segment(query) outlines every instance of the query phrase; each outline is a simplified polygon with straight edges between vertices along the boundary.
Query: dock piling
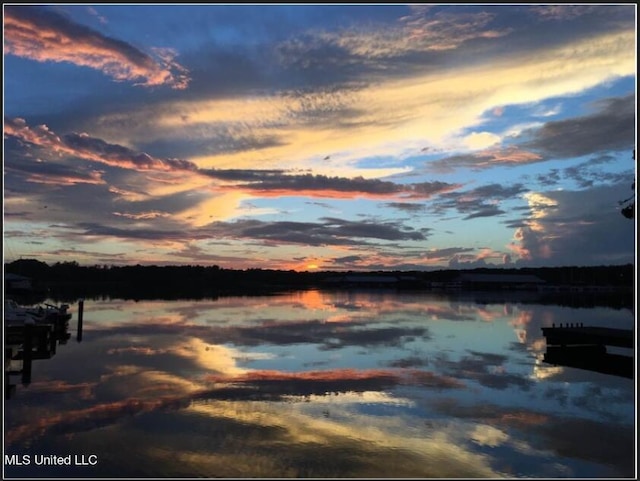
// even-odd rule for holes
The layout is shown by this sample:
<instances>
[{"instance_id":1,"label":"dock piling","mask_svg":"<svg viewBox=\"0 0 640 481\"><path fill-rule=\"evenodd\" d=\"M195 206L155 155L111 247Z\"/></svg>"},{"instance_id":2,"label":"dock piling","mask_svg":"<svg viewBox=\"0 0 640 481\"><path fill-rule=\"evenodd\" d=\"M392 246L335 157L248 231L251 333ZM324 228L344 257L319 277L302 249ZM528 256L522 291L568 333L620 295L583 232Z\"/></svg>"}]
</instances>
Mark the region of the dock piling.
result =
<instances>
[{"instance_id":1,"label":"dock piling","mask_svg":"<svg viewBox=\"0 0 640 481\"><path fill-rule=\"evenodd\" d=\"M23 359L22 378L22 385L28 386L31 382L31 368L33 352L33 326L30 324L25 324L24 329Z\"/></svg>"},{"instance_id":2,"label":"dock piling","mask_svg":"<svg viewBox=\"0 0 640 481\"><path fill-rule=\"evenodd\" d=\"M84 299L80 299L78 303L78 310L77 333L77 342L81 342L82 341L83 333L83 315L84 303Z\"/></svg>"}]
</instances>

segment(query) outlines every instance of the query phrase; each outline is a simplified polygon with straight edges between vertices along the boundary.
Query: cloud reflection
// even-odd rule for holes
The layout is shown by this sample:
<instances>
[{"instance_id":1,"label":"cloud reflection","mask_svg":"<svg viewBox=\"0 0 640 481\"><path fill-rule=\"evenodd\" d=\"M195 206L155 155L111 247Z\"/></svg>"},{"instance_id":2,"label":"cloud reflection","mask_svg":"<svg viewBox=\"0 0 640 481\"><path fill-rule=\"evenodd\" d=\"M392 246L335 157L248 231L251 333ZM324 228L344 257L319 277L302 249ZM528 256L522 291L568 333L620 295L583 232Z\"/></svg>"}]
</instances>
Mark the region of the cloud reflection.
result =
<instances>
[{"instance_id":1,"label":"cloud reflection","mask_svg":"<svg viewBox=\"0 0 640 481\"><path fill-rule=\"evenodd\" d=\"M85 341L67 346L63 364L43 364L42 379L17 395L5 431L5 444L12 453L31 446L55 445L55 449L92 449L105 453L101 473L137 472L138 468L165 476L240 477L476 477L529 476L533 469L534 475L570 477L587 462L597 467L597 474L618 476L631 474L633 454L633 392L626 380L596 378L567 369L540 377L537 356L545 351L540 326L590 316L628 322L629 313L580 309L494 300L482 303L461 297L405 296L382 293L316 293L197 301L98 302L87 310ZM114 464L124 450L135 457L137 466ZM514 328L527 332L520 344L514 337Z\"/></svg>"}]
</instances>

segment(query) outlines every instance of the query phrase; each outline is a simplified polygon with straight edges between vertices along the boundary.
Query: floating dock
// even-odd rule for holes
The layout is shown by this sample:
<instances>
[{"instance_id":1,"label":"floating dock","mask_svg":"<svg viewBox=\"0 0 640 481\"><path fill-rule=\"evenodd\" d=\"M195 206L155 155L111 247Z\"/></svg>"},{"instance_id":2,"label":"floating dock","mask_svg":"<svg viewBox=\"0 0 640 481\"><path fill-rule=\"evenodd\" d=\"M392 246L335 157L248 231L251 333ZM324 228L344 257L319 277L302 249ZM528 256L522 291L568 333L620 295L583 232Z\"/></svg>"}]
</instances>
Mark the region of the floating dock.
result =
<instances>
[{"instance_id":1,"label":"floating dock","mask_svg":"<svg viewBox=\"0 0 640 481\"><path fill-rule=\"evenodd\" d=\"M633 379L635 374L635 360L634 351L629 355L612 354L607 352L607 346L634 349L634 330L586 326L579 324L563 324L559 326L543 327L542 331L547 343L547 349L542 361L555 365L559 365L598 372Z\"/></svg>"},{"instance_id":2,"label":"floating dock","mask_svg":"<svg viewBox=\"0 0 640 481\"><path fill-rule=\"evenodd\" d=\"M563 325L550 327L543 327L542 331L548 346L594 345L609 346L628 348L634 348L634 330L599 327L584 326L581 324L567 324Z\"/></svg>"},{"instance_id":3,"label":"floating dock","mask_svg":"<svg viewBox=\"0 0 640 481\"><path fill-rule=\"evenodd\" d=\"M550 364L557 365L586 370L633 379L634 375L635 361L633 356L627 356L607 353L605 346L578 346L562 347L552 346L547 348L543 361Z\"/></svg>"}]
</instances>

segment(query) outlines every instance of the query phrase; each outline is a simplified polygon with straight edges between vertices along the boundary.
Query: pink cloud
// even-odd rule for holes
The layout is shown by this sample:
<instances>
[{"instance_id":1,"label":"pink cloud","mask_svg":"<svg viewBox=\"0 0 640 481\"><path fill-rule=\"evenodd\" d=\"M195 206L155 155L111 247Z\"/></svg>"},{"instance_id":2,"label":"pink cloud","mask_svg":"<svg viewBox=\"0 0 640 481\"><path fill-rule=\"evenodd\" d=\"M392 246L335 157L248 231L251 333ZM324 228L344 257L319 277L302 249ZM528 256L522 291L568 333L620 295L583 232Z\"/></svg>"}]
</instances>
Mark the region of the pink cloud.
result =
<instances>
[{"instance_id":1,"label":"pink cloud","mask_svg":"<svg viewBox=\"0 0 640 481\"><path fill-rule=\"evenodd\" d=\"M528 151L522 150L516 147L491 149L484 152L487 164L525 164L542 160L542 157L538 154Z\"/></svg>"},{"instance_id":2,"label":"pink cloud","mask_svg":"<svg viewBox=\"0 0 640 481\"><path fill-rule=\"evenodd\" d=\"M21 141L46 149L53 153L78 157L87 160L125 169L140 171L194 171L198 168L189 161L177 159L161 159L155 158L143 152L137 152L117 144L111 144L83 133L74 133L65 135L61 137L54 133L45 125L30 127L23 118L5 119L4 126L4 135L14 137Z\"/></svg>"},{"instance_id":3,"label":"pink cloud","mask_svg":"<svg viewBox=\"0 0 640 481\"><path fill-rule=\"evenodd\" d=\"M164 212L150 211L152 212L147 212L136 214L116 212L113 213L114 215L131 219L138 220L147 220L154 219L160 217L169 217L171 214Z\"/></svg>"},{"instance_id":4,"label":"pink cloud","mask_svg":"<svg viewBox=\"0 0 640 481\"><path fill-rule=\"evenodd\" d=\"M105 36L98 32L74 22L52 11L26 6L13 6L4 8L4 53L26 58L40 62L66 62L99 70L118 81L133 81L142 86L151 86L168 85L175 89L185 89L189 82L188 71L174 60L176 53L168 49L157 49L150 55L139 50L126 42Z\"/></svg>"},{"instance_id":5,"label":"pink cloud","mask_svg":"<svg viewBox=\"0 0 640 481\"><path fill-rule=\"evenodd\" d=\"M100 172L94 171L85 176L77 175L53 176L49 174L42 174L32 173L26 178L30 182L51 185L65 185L88 184L98 185L106 183L102 178L102 173Z\"/></svg>"}]
</instances>

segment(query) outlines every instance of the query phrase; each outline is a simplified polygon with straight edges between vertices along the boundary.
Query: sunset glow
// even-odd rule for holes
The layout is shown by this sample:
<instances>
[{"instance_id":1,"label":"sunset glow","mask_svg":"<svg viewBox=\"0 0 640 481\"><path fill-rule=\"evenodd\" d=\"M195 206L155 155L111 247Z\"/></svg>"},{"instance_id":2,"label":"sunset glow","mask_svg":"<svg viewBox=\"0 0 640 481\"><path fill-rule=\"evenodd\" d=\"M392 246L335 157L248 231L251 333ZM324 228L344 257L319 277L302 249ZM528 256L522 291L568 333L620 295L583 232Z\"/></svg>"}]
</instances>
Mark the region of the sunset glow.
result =
<instances>
[{"instance_id":1,"label":"sunset glow","mask_svg":"<svg viewBox=\"0 0 640 481\"><path fill-rule=\"evenodd\" d=\"M620 214L620 201L633 195L636 110L636 4L580 6L576 5L286 5L55 5L4 5L4 259L35 258L46 263L74 260L84 265L106 264L215 265L231 269L259 268L304 271L358 271L622 264L635 262L635 224Z\"/></svg>"}]
</instances>

